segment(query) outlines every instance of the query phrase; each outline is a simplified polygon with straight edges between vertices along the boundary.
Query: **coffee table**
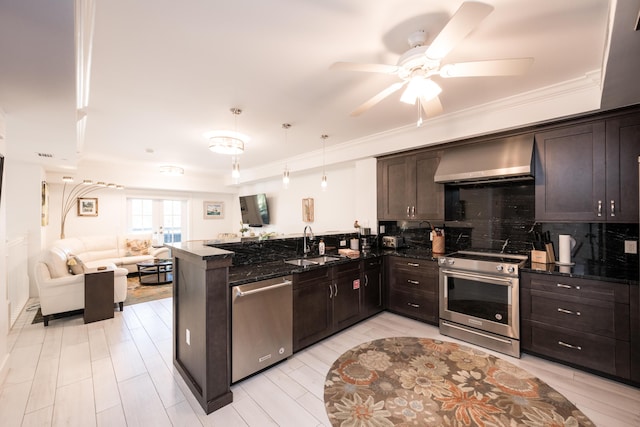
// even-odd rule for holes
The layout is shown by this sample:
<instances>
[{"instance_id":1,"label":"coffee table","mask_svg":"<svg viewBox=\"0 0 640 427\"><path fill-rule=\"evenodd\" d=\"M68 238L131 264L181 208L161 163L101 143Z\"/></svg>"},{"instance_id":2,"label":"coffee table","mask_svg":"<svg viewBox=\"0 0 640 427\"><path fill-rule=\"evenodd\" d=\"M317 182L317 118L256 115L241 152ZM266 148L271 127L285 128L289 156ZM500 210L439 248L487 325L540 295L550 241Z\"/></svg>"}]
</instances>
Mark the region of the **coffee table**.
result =
<instances>
[{"instance_id":1,"label":"coffee table","mask_svg":"<svg viewBox=\"0 0 640 427\"><path fill-rule=\"evenodd\" d=\"M173 280L173 264L172 259L154 259L156 260L141 262L137 263L138 274L139 276L139 281L141 285L155 285L171 283Z\"/></svg>"}]
</instances>

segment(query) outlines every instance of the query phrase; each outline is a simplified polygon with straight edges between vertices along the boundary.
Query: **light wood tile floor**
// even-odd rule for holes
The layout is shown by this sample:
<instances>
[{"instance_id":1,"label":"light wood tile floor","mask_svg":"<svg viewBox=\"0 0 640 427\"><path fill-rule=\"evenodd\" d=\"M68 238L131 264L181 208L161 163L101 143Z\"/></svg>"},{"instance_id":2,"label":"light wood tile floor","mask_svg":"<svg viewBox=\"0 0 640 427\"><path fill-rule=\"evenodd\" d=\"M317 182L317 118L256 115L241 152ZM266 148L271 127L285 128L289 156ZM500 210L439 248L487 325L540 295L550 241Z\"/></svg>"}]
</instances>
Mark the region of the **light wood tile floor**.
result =
<instances>
[{"instance_id":1,"label":"light wood tile floor","mask_svg":"<svg viewBox=\"0 0 640 427\"><path fill-rule=\"evenodd\" d=\"M382 313L296 354L286 361L233 386L234 403L206 416L172 365L172 302L170 298L125 307L125 312L115 312L115 318L85 325L81 316L65 320L53 320L46 329L42 323L31 325L35 311L23 312L9 335L10 370L0 390L0 424L7 427L20 426L252 426L329 426L323 404L323 381L330 365L343 352L360 343L374 339L393 336L418 336L454 340L440 335L435 327L388 313ZM527 355L517 359L494 353L538 376L567 397L599 426L608 427L640 426L640 389L629 386Z\"/></svg>"}]
</instances>

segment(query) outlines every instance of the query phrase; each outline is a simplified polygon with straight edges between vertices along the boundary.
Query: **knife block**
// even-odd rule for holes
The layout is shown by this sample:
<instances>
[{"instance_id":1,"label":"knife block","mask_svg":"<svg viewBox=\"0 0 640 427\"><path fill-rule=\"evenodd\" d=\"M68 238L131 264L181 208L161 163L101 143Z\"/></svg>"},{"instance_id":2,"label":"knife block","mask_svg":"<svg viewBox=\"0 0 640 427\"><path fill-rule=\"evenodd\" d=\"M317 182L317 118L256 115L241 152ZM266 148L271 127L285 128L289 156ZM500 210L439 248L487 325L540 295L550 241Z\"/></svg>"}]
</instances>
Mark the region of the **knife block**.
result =
<instances>
[{"instance_id":1,"label":"knife block","mask_svg":"<svg viewBox=\"0 0 640 427\"><path fill-rule=\"evenodd\" d=\"M531 262L533 263L546 264L550 264L554 263L554 258L552 258L553 255L550 256L549 251L533 250L531 252Z\"/></svg>"}]
</instances>

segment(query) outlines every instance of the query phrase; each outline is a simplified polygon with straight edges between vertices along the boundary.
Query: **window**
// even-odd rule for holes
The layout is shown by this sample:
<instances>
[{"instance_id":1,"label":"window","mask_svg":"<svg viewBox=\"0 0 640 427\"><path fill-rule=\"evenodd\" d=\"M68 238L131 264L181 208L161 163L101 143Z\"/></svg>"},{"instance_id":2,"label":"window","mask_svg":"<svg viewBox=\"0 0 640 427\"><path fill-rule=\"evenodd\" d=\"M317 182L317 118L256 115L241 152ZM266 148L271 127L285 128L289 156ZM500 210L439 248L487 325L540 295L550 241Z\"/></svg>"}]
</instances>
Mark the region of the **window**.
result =
<instances>
[{"instance_id":1,"label":"window","mask_svg":"<svg viewBox=\"0 0 640 427\"><path fill-rule=\"evenodd\" d=\"M153 234L162 232L162 239L164 243L180 242L182 240L186 226L186 201L182 200L142 199L134 199L128 199L128 229L130 233Z\"/></svg>"}]
</instances>

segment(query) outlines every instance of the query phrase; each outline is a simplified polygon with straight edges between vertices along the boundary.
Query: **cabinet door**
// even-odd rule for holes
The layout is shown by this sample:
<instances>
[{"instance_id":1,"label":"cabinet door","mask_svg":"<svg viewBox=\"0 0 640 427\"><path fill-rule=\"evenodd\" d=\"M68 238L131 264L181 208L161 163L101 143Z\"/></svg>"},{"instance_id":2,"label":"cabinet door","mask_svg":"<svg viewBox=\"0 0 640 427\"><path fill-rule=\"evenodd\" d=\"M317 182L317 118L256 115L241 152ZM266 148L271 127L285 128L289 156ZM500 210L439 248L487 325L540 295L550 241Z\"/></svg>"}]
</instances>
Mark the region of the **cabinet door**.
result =
<instances>
[{"instance_id":1,"label":"cabinet door","mask_svg":"<svg viewBox=\"0 0 640 427\"><path fill-rule=\"evenodd\" d=\"M382 271L380 259L375 259L371 260L363 260L363 273L361 281L361 291L362 301L361 305L362 317L368 317L382 311Z\"/></svg>"},{"instance_id":2,"label":"cabinet door","mask_svg":"<svg viewBox=\"0 0 640 427\"><path fill-rule=\"evenodd\" d=\"M307 273L296 274L292 277L294 282L293 297L293 351L295 352L328 336L332 333L331 305L330 292L332 292L332 284L328 273L330 269L326 268ZM308 277L311 273L317 277Z\"/></svg>"},{"instance_id":3,"label":"cabinet door","mask_svg":"<svg viewBox=\"0 0 640 427\"><path fill-rule=\"evenodd\" d=\"M539 133L535 135L537 154L537 161L535 174L536 220L541 221L602 221L606 219L605 180L605 122L593 122Z\"/></svg>"},{"instance_id":4,"label":"cabinet door","mask_svg":"<svg viewBox=\"0 0 640 427\"><path fill-rule=\"evenodd\" d=\"M333 305L333 322L334 330L336 331L355 324L360 318L360 275L359 262L355 261L341 266L334 266L334 282L332 299Z\"/></svg>"},{"instance_id":5,"label":"cabinet door","mask_svg":"<svg viewBox=\"0 0 640 427\"><path fill-rule=\"evenodd\" d=\"M434 178L441 157L441 153L436 151L425 152L415 155L415 174L416 178L415 199L415 213L413 219L424 220L440 220L444 221L444 185L435 183Z\"/></svg>"},{"instance_id":6,"label":"cabinet door","mask_svg":"<svg viewBox=\"0 0 640 427\"><path fill-rule=\"evenodd\" d=\"M408 219L410 212L410 206L415 205L411 195L415 194L415 160L413 156L402 156L399 157L378 160L377 170L378 218L387 220L402 219Z\"/></svg>"},{"instance_id":7,"label":"cabinet door","mask_svg":"<svg viewBox=\"0 0 640 427\"><path fill-rule=\"evenodd\" d=\"M640 114L636 114L606 121L606 198L605 202L606 208L606 218L608 222L638 223L638 196L639 192L638 161L640 154Z\"/></svg>"}]
</instances>

